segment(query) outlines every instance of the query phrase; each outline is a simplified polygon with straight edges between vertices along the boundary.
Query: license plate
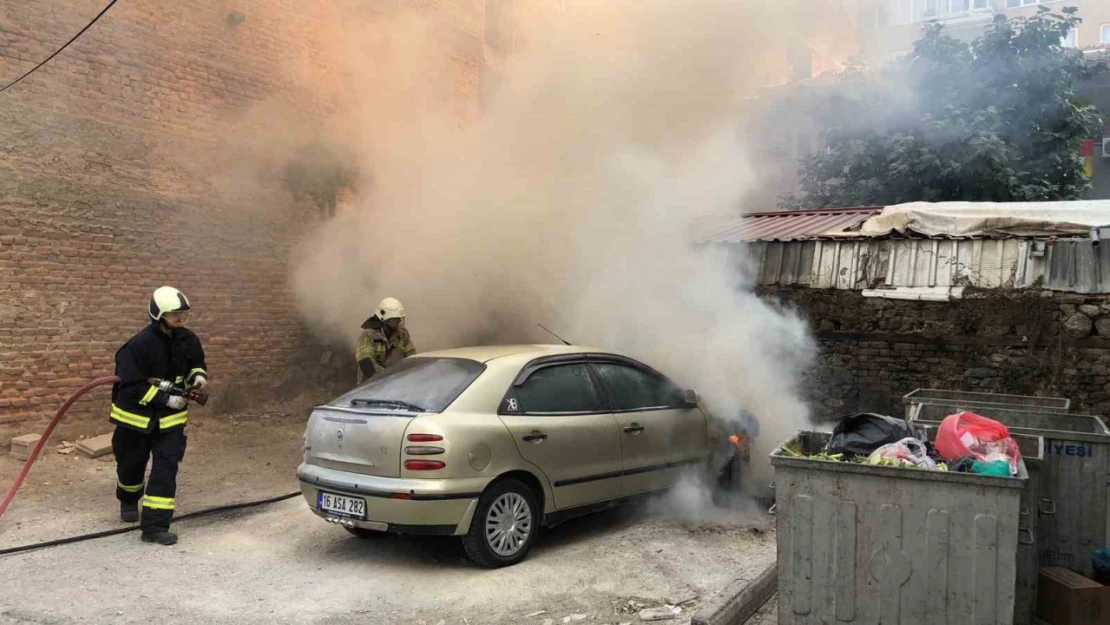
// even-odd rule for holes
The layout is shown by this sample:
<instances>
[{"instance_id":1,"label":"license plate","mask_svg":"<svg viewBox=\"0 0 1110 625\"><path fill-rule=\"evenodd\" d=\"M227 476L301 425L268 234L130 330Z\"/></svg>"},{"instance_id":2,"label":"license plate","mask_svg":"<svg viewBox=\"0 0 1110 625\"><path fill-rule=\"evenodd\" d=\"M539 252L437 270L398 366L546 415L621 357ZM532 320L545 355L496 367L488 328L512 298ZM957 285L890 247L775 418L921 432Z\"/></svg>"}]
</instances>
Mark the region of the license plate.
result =
<instances>
[{"instance_id":1,"label":"license plate","mask_svg":"<svg viewBox=\"0 0 1110 625\"><path fill-rule=\"evenodd\" d=\"M320 491L318 494L318 508L324 511L344 516L352 517L361 519L365 518L366 512L366 503L364 499L334 494Z\"/></svg>"}]
</instances>

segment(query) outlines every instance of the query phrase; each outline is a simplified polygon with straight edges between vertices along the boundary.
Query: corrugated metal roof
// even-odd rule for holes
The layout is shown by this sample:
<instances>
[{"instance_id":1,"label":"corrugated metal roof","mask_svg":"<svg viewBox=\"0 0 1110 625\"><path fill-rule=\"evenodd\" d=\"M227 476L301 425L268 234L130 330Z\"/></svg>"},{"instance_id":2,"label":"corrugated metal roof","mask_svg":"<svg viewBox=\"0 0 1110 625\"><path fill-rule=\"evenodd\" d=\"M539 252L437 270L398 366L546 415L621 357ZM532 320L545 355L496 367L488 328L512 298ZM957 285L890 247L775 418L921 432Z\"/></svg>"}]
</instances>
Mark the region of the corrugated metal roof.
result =
<instances>
[{"instance_id":1,"label":"corrugated metal roof","mask_svg":"<svg viewBox=\"0 0 1110 625\"><path fill-rule=\"evenodd\" d=\"M814 239L827 232L856 228L870 217L880 214L882 207L853 207L815 210L751 213L706 226L702 237L703 241L713 243L731 243L757 241L788 241Z\"/></svg>"}]
</instances>

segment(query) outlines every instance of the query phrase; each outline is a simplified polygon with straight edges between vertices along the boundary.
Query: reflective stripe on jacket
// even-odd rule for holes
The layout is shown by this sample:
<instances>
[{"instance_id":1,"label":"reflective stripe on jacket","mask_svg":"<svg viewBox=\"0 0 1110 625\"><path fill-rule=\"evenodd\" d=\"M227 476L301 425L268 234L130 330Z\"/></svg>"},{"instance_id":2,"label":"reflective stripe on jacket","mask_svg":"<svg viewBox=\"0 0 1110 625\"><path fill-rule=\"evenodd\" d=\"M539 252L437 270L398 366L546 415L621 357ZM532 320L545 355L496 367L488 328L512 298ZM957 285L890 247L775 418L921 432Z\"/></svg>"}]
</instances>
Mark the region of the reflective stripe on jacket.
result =
<instances>
[{"instance_id":1,"label":"reflective stripe on jacket","mask_svg":"<svg viewBox=\"0 0 1110 625\"><path fill-rule=\"evenodd\" d=\"M178 384L191 384L199 374L207 376L203 350L199 338L188 329L178 328L169 335L162 331L157 322L153 322L133 337L118 350L115 357L115 373L121 380L113 386L110 420L122 426L146 432L182 427L187 423L188 410L169 409L166 405L170 395L151 383L151 379L173 381Z\"/></svg>"}]
</instances>

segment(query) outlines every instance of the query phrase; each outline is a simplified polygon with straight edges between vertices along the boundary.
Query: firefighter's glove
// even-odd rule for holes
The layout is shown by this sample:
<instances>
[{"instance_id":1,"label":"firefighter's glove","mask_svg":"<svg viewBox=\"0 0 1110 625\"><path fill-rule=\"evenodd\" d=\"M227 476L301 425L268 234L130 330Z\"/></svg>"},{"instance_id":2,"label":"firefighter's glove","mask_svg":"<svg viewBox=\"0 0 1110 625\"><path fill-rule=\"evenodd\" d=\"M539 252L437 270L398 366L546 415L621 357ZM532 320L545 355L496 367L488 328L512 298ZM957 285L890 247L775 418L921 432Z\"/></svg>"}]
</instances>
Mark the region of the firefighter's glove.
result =
<instances>
[{"instance_id":1,"label":"firefighter's glove","mask_svg":"<svg viewBox=\"0 0 1110 625\"><path fill-rule=\"evenodd\" d=\"M206 376L202 375L198 375L194 380L192 388L197 391L201 393L206 392L209 385L209 382Z\"/></svg>"},{"instance_id":2,"label":"firefighter's glove","mask_svg":"<svg viewBox=\"0 0 1110 625\"><path fill-rule=\"evenodd\" d=\"M166 402L167 407L174 410L184 410L187 406L187 399L184 397L175 395L169 397Z\"/></svg>"},{"instance_id":3,"label":"firefighter's glove","mask_svg":"<svg viewBox=\"0 0 1110 625\"><path fill-rule=\"evenodd\" d=\"M173 389L174 385L172 381L168 380L161 380L158 384L158 389L164 392L168 392Z\"/></svg>"}]
</instances>

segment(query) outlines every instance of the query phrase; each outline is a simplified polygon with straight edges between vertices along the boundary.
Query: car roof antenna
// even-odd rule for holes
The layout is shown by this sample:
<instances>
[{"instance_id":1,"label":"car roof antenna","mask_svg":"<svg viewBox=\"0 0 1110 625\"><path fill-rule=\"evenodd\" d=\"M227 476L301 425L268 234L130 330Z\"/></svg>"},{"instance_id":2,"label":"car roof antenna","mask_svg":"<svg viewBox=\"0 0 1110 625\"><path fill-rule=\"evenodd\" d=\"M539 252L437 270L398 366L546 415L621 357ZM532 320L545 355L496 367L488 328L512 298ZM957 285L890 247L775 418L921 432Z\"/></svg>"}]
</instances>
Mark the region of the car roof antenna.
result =
<instances>
[{"instance_id":1,"label":"car roof antenna","mask_svg":"<svg viewBox=\"0 0 1110 625\"><path fill-rule=\"evenodd\" d=\"M567 346L571 346L571 343L567 341L555 333L551 330L541 324L536 324L541 328L556 338L560 340L563 344Z\"/></svg>"}]
</instances>

